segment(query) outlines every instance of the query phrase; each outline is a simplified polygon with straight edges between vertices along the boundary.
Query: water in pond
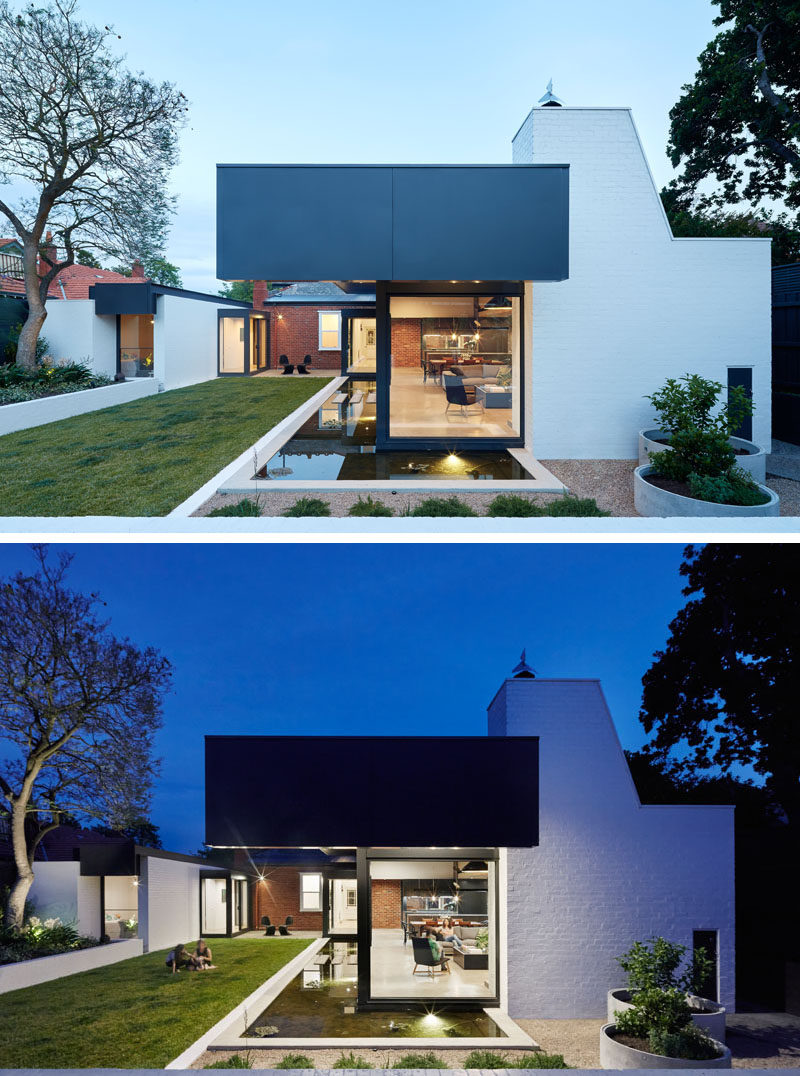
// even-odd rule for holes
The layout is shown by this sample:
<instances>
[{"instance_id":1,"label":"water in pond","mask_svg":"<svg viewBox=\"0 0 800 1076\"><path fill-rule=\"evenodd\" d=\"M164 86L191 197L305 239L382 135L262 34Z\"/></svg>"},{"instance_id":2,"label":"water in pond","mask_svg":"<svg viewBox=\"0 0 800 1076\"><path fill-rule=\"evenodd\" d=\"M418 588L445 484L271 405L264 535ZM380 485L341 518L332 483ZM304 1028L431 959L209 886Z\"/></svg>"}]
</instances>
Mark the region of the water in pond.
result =
<instances>
[{"instance_id":1,"label":"water in pond","mask_svg":"<svg viewBox=\"0 0 800 1076\"><path fill-rule=\"evenodd\" d=\"M272 1002L247 1028L245 1036L259 1038L259 1028L277 1029L264 1039L266 1045L271 1037L323 1038L376 1037L420 1037L424 1038L471 1037L503 1038L504 1034L495 1022L482 1011L471 1012L447 1011L446 1006L430 1005L432 1012L399 1009L392 1012L356 1012L357 990L356 943L329 941Z\"/></svg>"},{"instance_id":2,"label":"water in pond","mask_svg":"<svg viewBox=\"0 0 800 1076\"><path fill-rule=\"evenodd\" d=\"M359 382L348 382L333 394L257 472L254 478L273 481L353 481L418 479L449 481L531 480L532 475L505 450L489 452L469 450L376 451L374 386L361 387Z\"/></svg>"}]
</instances>

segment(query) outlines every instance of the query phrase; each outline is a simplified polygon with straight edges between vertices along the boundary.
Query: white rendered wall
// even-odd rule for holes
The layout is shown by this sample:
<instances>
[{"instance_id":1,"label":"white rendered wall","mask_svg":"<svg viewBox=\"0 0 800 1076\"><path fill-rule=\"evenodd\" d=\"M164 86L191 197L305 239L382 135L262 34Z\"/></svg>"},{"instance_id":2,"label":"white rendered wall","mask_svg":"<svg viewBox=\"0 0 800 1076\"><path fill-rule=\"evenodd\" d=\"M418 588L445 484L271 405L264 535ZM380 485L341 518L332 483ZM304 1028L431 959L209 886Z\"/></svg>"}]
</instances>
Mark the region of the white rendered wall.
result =
<instances>
[{"instance_id":1,"label":"white rendered wall","mask_svg":"<svg viewBox=\"0 0 800 1076\"><path fill-rule=\"evenodd\" d=\"M60 862L35 861L34 866L34 881L29 896L35 915L42 919L57 917L64 923L74 925L81 935L100 938L100 886L98 877L81 877L80 864L72 861Z\"/></svg>"},{"instance_id":2,"label":"white rendered wall","mask_svg":"<svg viewBox=\"0 0 800 1076\"><path fill-rule=\"evenodd\" d=\"M169 389L213 379L217 376L217 358L218 310L231 308L223 300L219 303L169 295L160 295L157 300L154 328L154 377Z\"/></svg>"},{"instance_id":3,"label":"white rendered wall","mask_svg":"<svg viewBox=\"0 0 800 1076\"><path fill-rule=\"evenodd\" d=\"M693 929L719 930L719 998L732 1011L734 1004L734 848L733 808L716 806L641 806L598 681L512 679L506 681L489 707L489 735L539 735L540 823L538 847L507 850L508 1013L519 1018L575 1018L604 1017L607 991L626 982L615 960L636 941L659 935L691 947Z\"/></svg>"},{"instance_id":4,"label":"white rendered wall","mask_svg":"<svg viewBox=\"0 0 800 1076\"><path fill-rule=\"evenodd\" d=\"M150 856L141 858L139 896L139 936L143 939L146 952L170 948L179 943L195 942L200 935L199 910L199 879L200 865Z\"/></svg>"},{"instance_id":5,"label":"white rendered wall","mask_svg":"<svg viewBox=\"0 0 800 1076\"><path fill-rule=\"evenodd\" d=\"M55 361L62 359L85 362L95 371L113 377L116 372L116 318L112 316L97 316L94 312L94 299L79 300L51 300L46 304L47 316L42 332L49 345L49 353Z\"/></svg>"},{"instance_id":6,"label":"white rendered wall","mask_svg":"<svg viewBox=\"0 0 800 1076\"><path fill-rule=\"evenodd\" d=\"M769 239L673 239L629 109L533 108L512 142L514 163L569 163L570 264L568 281L533 285L533 426L528 428L528 445L539 458L636 458L638 429L653 425L654 412L643 396L657 390L667 377L696 372L727 384L727 367L753 367L753 439L769 450L771 431L771 280Z\"/></svg>"},{"instance_id":7,"label":"white rendered wall","mask_svg":"<svg viewBox=\"0 0 800 1076\"><path fill-rule=\"evenodd\" d=\"M24 961L0 967L0 994L105 966L142 955L143 949L141 939L127 939L120 941L66 953Z\"/></svg>"}]
</instances>

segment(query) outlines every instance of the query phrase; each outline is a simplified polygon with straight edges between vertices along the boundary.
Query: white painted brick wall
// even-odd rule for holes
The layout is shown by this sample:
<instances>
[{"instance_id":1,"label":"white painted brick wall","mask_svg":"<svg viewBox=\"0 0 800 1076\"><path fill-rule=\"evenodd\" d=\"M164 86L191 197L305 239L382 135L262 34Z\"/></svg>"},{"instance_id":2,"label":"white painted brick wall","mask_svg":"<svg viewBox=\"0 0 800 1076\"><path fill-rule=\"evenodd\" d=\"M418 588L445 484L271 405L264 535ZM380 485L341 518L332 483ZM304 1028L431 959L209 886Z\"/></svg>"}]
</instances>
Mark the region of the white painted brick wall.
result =
<instances>
[{"instance_id":1,"label":"white painted brick wall","mask_svg":"<svg viewBox=\"0 0 800 1076\"><path fill-rule=\"evenodd\" d=\"M667 377L696 372L726 384L728 366L753 367L754 440L769 447L771 432L770 243L759 239L673 239L629 109L533 108L512 142L514 163L566 163L570 165L570 265L568 281L533 285L532 429L528 430L529 446L539 458L635 458L637 429L653 424L654 411L643 397L658 388Z\"/></svg>"},{"instance_id":2,"label":"white painted brick wall","mask_svg":"<svg viewBox=\"0 0 800 1076\"><path fill-rule=\"evenodd\" d=\"M146 952L161 949L168 949L181 942L186 943L197 940L200 931L199 914L199 881L200 865L148 856L141 858L139 896L139 936L143 939Z\"/></svg>"},{"instance_id":3,"label":"white painted brick wall","mask_svg":"<svg viewBox=\"0 0 800 1076\"><path fill-rule=\"evenodd\" d=\"M720 942L719 999L732 1010L734 1003L734 837L732 808L713 806L641 806L598 681L539 680L507 680L489 708L489 732L493 735L536 735L540 737L540 838L536 849L508 849L507 915L508 927L508 1011L512 1017L533 1018L603 1017L607 990L624 984L624 975L614 960L636 940L658 935L691 947L693 929L717 929Z\"/></svg>"}]
</instances>

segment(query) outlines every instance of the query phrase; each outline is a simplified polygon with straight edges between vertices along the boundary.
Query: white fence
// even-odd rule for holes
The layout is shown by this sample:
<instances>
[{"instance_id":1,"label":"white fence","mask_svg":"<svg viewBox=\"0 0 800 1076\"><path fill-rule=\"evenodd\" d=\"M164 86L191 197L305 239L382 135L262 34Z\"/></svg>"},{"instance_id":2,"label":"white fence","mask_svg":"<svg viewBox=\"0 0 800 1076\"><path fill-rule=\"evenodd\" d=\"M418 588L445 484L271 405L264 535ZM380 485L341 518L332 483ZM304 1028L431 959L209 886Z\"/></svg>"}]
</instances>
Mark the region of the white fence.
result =
<instances>
[{"instance_id":1,"label":"white fence","mask_svg":"<svg viewBox=\"0 0 800 1076\"><path fill-rule=\"evenodd\" d=\"M6 434L128 402L156 393L158 389L158 382L151 378L144 378L101 387L0 406L0 436Z\"/></svg>"},{"instance_id":2,"label":"white fence","mask_svg":"<svg viewBox=\"0 0 800 1076\"><path fill-rule=\"evenodd\" d=\"M86 949L0 966L0 994L116 963L143 954L143 941L137 938L115 942Z\"/></svg>"}]
</instances>

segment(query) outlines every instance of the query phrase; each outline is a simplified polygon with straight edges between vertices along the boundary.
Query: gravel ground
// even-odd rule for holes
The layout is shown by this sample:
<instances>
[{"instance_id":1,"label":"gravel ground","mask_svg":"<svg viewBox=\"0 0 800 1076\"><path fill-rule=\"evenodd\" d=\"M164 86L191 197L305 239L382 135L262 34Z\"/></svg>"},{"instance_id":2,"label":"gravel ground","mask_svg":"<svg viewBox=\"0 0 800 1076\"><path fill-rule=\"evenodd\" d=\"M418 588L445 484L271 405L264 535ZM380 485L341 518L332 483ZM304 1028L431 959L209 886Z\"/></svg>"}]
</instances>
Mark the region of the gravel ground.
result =
<instances>
[{"instance_id":1,"label":"gravel ground","mask_svg":"<svg viewBox=\"0 0 800 1076\"><path fill-rule=\"evenodd\" d=\"M581 498L595 498L599 508L616 517L637 517L634 506L632 474L636 460L542 460L543 465L570 489L571 494ZM358 501L359 495L356 491L293 491L276 489L246 497L259 502L264 516L279 516L302 496L318 497L330 504L331 516L347 516L349 507ZM397 517L429 496L449 496L448 491L395 492L389 490L370 493L374 500L389 505ZM767 485L781 496L781 516L800 516L800 482L785 478L768 476ZM480 515L485 515L488 506L498 492L481 492L459 494L459 499L465 501ZM244 496L240 494L215 494L193 514L204 517L212 509L229 504L237 504ZM542 505L559 498L560 494L540 494L520 493L527 498Z\"/></svg>"}]
</instances>

